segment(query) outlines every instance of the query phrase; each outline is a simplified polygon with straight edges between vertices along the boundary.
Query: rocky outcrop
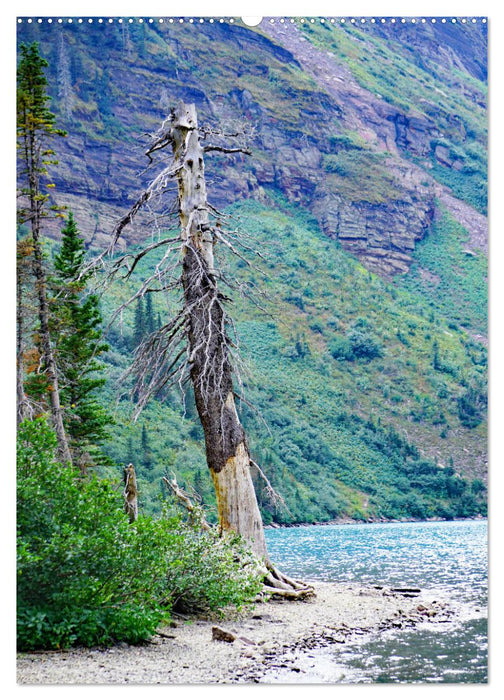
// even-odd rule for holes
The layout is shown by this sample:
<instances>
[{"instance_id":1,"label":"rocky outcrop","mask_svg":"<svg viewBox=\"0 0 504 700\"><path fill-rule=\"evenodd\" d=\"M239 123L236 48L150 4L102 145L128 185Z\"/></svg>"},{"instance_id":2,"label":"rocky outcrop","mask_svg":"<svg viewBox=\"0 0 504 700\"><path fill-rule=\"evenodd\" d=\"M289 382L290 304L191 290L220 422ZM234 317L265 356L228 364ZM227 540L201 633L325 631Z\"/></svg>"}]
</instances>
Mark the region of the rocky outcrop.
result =
<instances>
[{"instance_id":1,"label":"rocky outcrop","mask_svg":"<svg viewBox=\"0 0 504 700\"><path fill-rule=\"evenodd\" d=\"M433 121L423 116L408 115L400 112L396 112L387 117L388 120L393 122L395 129L395 142L399 150L406 151L413 155L422 157L429 156L432 150L432 139L439 136L440 134Z\"/></svg>"},{"instance_id":2,"label":"rocky outcrop","mask_svg":"<svg viewBox=\"0 0 504 700\"><path fill-rule=\"evenodd\" d=\"M457 171L464 167L463 160L443 142L443 135L428 109L405 111L359 84L346 64L333 53L314 46L296 25L276 23L255 31L236 24L207 23L197 28L161 25L136 31L103 26L103 35L70 27L45 29L62 32L74 71L72 87L76 97L71 122L65 116L56 94L53 107L70 136L56 146L60 165L53 170L58 202L72 208L88 245L105 246L113 226L147 185L150 176L143 150L143 132L155 130L178 99L196 103L201 124L241 125L255 134L252 156L214 154L206 163L212 203L219 208L249 196L264 200L270 187L281 191L289 201L304 206L314 214L327 235L338 239L343 247L360 258L366 267L386 276L407 272L416 242L427 235L438 197L444 197L455 217L476 228L475 240L485 237L482 217L435 182L427 166L430 158L441 167ZM483 70L477 60L460 58L456 33L449 47L435 51L436 60L461 69L468 66L475 76ZM348 172L337 159L349 149L351 154L387 157L371 159L372 171L367 172L365 157L360 171ZM38 35L40 27L24 25L21 40L41 40L42 51L49 55L55 43L48 34ZM432 60L421 41L432 46L436 29L423 37L417 32L414 39L418 61ZM141 220L125 232L126 240L138 242L149 235ZM443 121L454 131L465 129L458 115L446 113ZM58 85L58 62L50 64L50 85ZM394 41L390 28L375 28L376 33ZM59 223L48 223L49 234L59 235ZM360 187L366 178L375 184L370 190ZM467 89L474 100L478 99L468 80Z\"/></svg>"},{"instance_id":3,"label":"rocky outcrop","mask_svg":"<svg viewBox=\"0 0 504 700\"><path fill-rule=\"evenodd\" d=\"M447 188L436 182L431 175L429 162L431 158L444 167L458 171L463 168L463 161L441 143L443 135L435 121L426 114L405 112L362 87L346 67L330 52L325 52L308 42L296 27L276 23L267 26L268 33L278 41L288 45L302 67L333 99L340 109L341 123L349 130L356 131L372 149L390 154L385 168L394 181L384 202L374 203L358 197L345 198L334 188L327 187L327 182L318 185L310 206L327 235L340 241L343 247L357 256L367 268L386 276L408 272L415 244L427 234L435 213L436 200L440 199L450 212L468 231L472 239L479 242L478 247L485 248L487 220L470 206L454 197ZM414 35L419 57L430 56L431 62L441 62L441 71L455 67L463 71L464 65L452 47L445 50L438 45L433 53L432 46L438 28L429 28L426 32L410 31L407 36ZM463 122L458 115L443 112L443 121L465 138ZM376 33L398 41L398 34L388 27L383 33L380 27ZM479 78L481 65L468 59L467 64ZM476 54L485 56L483 36ZM423 160L427 167L416 166L411 159ZM443 58L449 55L448 66L443 65ZM402 31L402 41L406 46L406 33ZM471 101L477 101L475 94L471 94ZM467 45L462 52L467 54Z\"/></svg>"},{"instance_id":4,"label":"rocky outcrop","mask_svg":"<svg viewBox=\"0 0 504 700\"><path fill-rule=\"evenodd\" d=\"M419 204L410 200L392 201L382 204L350 203L339 197L326 195L314 203L314 212L320 220L323 229L328 236L339 240L343 247L361 259L368 268L384 276L390 276L408 271L415 242L422 239L432 220L434 212L433 200Z\"/></svg>"}]
</instances>

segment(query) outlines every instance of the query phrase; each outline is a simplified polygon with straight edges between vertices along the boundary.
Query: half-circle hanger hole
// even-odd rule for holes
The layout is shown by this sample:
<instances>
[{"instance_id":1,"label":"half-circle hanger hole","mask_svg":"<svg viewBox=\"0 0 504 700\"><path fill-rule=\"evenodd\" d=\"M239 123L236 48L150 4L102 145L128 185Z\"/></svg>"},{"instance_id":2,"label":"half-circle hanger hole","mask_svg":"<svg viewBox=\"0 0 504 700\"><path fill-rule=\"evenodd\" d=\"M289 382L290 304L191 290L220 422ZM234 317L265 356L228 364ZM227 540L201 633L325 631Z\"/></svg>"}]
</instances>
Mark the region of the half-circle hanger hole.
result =
<instances>
[{"instance_id":1,"label":"half-circle hanger hole","mask_svg":"<svg viewBox=\"0 0 504 700\"><path fill-rule=\"evenodd\" d=\"M261 22L263 18L261 17L243 17L241 18L243 22L243 23L247 25L247 26L254 27L258 26Z\"/></svg>"}]
</instances>

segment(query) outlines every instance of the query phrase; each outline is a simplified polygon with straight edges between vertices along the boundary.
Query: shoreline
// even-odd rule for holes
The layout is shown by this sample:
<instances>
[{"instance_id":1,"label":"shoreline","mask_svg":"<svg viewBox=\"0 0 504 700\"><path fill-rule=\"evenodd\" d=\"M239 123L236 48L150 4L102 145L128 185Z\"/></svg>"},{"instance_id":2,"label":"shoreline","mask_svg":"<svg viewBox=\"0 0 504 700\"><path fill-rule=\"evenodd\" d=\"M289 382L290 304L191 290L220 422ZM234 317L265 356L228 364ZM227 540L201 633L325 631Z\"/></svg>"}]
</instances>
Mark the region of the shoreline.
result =
<instances>
[{"instance_id":1,"label":"shoreline","mask_svg":"<svg viewBox=\"0 0 504 700\"><path fill-rule=\"evenodd\" d=\"M334 659L347 642L358 643L385 631L413 628L419 625L451 622L456 616L449 601L439 600L433 591L414 589L397 589L363 586L355 584L314 582L316 596L298 601L271 600L257 603L247 612L230 614L225 618L174 617L174 622L159 628L158 633L143 646L118 645L109 649L97 648L78 648L61 651L29 652L19 653L17 657L17 682L22 685L153 684L180 684L334 683L343 681ZM214 627L222 629L228 636L228 642L215 639ZM318 661L322 649L336 655L325 660L321 667Z\"/></svg>"},{"instance_id":2,"label":"shoreline","mask_svg":"<svg viewBox=\"0 0 504 700\"><path fill-rule=\"evenodd\" d=\"M341 525L356 525L383 524L420 523L433 523L437 522L441 523L454 522L467 522L488 520L488 516L479 515L463 518L435 518L419 519L409 518L385 520L387 519L374 519L362 520L347 518L339 518L328 521L314 522L316 523L302 522L289 524L271 523L264 525L264 529L285 529L301 527Z\"/></svg>"}]
</instances>

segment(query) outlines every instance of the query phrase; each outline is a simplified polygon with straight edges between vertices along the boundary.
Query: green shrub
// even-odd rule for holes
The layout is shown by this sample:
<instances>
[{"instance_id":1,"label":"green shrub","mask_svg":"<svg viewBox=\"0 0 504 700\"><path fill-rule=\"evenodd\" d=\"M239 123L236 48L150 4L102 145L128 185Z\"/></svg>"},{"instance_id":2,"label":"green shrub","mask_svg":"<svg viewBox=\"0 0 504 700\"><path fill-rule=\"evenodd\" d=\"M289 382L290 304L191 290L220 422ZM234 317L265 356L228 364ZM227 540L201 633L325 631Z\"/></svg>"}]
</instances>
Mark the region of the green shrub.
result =
<instances>
[{"instance_id":1,"label":"green shrub","mask_svg":"<svg viewBox=\"0 0 504 700\"><path fill-rule=\"evenodd\" d=\"M347 335L354 357L362 359L373 359L382 355L382 350L378 342L374 336L368 332L357 328L350 331Z\"/></svg>"},{"instance_id":2,"label":"green shrub","mask_svg":"<svg viewBox=\"0 0 504 700\"><path fill-rule=\"evenodd\" d=\"M240 606L254 598L261 586L255 559L236 538L219 538L215 532L203 533L185 524L177 517L141 517L131 525L124 513L121 491L105 480L94 477L88 480L80 479L77 471L60 465L55 458L56 442L54 434L43 419L23 422L18 433L17 558L18 649L23 650L74 646L110 645L121 641L137 643L150 637L163 617L168 615L173 604L194 610L216 609L228 605Z\"/></svg>"},{"instance_id":3,"label":"green shrub","mask_svg":"<svg viewBox=\"0 0 504 700\"><path fill-rule=\"evenodd\" d=\"M331 341L329 346L329 350L331 354L334 359L338 359L350 361L354 359L354 355L351 343L349 339L345 336L335 336Z\"/></svg>"},{"instance_id":4,"label":"green shrub","mask_svg":"<svg viewBox=\"0 0 504 700\"><path fill-rule=\"evenodd\" d=\"M227 606L239 608L253 600L262 588L262 577L258 572L257 559L249 552L241 539L233 534L220 536L217 528L213 528L209 531L198 530L190 525L180 524L182 536L171 550L165 586L165 595L175 609L185 612L201 612L214 611Z\"/></svg>"},{"instance_id":5,"label":"green shrub","mask_svg":"<svg viewBox=\"0 0 504 700\"><path fill-rule=\"evenodd\" d=\"M457 405L459 420L464 427L473 428L479 425L485 418L487 407L487 396L486 391L483 387L481 381L475 380L472 381L462 396L457 399Z\"/></svg>"},{"instance_id":6,"label":"green shrub","mask_svg":"<svg viewBox=\"0 0 504 700\"><path fill-rule=\"evenodd\" d=\"M163 614L159 601L161 585L166 574L168 547L177 536L170 521L141 518L131 527L122 510L122 495L107 482L94 477L88 481L80 481L76 471L58 464L54 457L55 437L42 418L33 422L25 421L19 430L17 519L18 535L18 643L20 649L55 648L77 644L109 644L120 641L135 643L151 635Z\"/></svg>"}]
</instances>

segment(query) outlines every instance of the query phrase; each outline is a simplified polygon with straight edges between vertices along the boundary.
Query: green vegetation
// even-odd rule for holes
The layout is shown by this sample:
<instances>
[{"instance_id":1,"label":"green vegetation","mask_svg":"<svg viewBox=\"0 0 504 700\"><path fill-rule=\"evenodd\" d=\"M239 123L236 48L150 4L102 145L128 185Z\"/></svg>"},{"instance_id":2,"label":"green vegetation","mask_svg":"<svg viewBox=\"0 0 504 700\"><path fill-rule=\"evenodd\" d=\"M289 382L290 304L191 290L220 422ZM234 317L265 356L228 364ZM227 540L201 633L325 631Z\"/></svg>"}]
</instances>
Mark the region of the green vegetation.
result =
<instances>
[{"instance_id":1,"label":"green vegetation","mask_svg":"<svg viewBox=\"0 0 504 700\"><path fill-rule=\"evenodd\" d=\"M43 419L23 422L18 434L18 489L17 512L18 546L17 566L18 646L19 650L54 649L77 645L108 645L120 642L137 643L151 637L161 620L168 619L172 607L191 611L220 609L227 605L242 606L254 598L261 585L253 559L238 540L218 539L216 533L204 533L168 514L158 518L142 517L130 525L122 509L122 496L110 481L96 478L81 480L77 471L57 463L55 455L56 439Z\"/></svg>"},{"instance_id":2,"label":"green vegetation","mask_svg":"<svg viewBox=\"0 0 504 700\"><path fill-rule=\"evenodd\" d=\"M52 433L42 420L26 422L19 432L18 469L18 643L20 649L55 648L77 644L109 644L115 641L137 642L152 634L162 615L162 609L156 602L165 570L166 536L161 525L157 529L144 519L130 529L127 519L121 516L121 496L104 481L95 479L79 484L76 471L56 463L54 455L55 441Z\"/></svg>"},{"instance_id":3,"label":"green vegetation","mask_svg":"<svg viewBox=\"0 0 504 700\"><path fill-rule=\"evenodd\" d=\"M53 243L43 247L40 225L48 199L41 187L48 177L47 165L57 165L46 139L62 132L54 129L55 116L47 110L45 67L36 43L22 47L18 76L18 142L22 150L21 192L28 200L28 207L18 209L20 225L18 246L17 381L18 436L17 495L17 614L18 649L22 650L115 644L120 641L137 643L149 638L173 608L195 611L219 610L230 605L239 607L253 600L263 583L256 561L237 537L221 537L217 531L202 532L171 513L165 502L158 517L144 516L129 524L113 467L118 465L117 454L107 458L100 445L109 438L106 428L112 421L98 395L105 390L105 365L97 360L110 351L103 341L98 297L86 289L89 276L84 269L85 247L71 212L62 233L62 243L55 252ZM155 326L152 300L138 306L131 347ZM148 430L144 424L141 436L141 456L145 470L152 468ZM111 113L111 105L100 104L105 117ZM29 302L35 297L38 302L37 314ZM23 223L31 221L31 237ZM101 86L104 90L108 77L104 74ZM54 430L46 423L50 414ZM128 450L134 449L129 435Z\"/></svg>"},{"instance_id":4,"label":"green vegetation","mask_svg":"<svg viewBox=\"0 0 504 700\"><path fill-rule=\"evenodd\" d=\"M242 404L241 410L254 458L286 501L287 510L272 505L259 478L255 482L265 522L313 522L335 518L458 517L485 511L484 495L471 491L485 434L486 408L480 393L470 392L476 367L484 368L486 349L458 324L454 329L449 306L434 309L421 287L408 287L405 279L392 284L366 271L356 260L320 232L316 222L274 194L274 210L249 200L234 206L229 211L266 257L263 277L240 261L231 261L243 284L262 288L270 299L271 319L245 299L234 299L233 312L247 370L243 376L245 396L257 410ZM175 391L156 397L134 426L127 421L131 408L126 400L119 402L113 439L105 446L109 454L125 460L135 453L141 504L145 512L155 512L161 508L162 474L174 472L183 488L196 490L213 518L214 493L205 462L203 439L191 394L186 395L184 410ZM129 363L128 339L137 325L135 308L123 317L121 345L117 328L107 334L112 350L105 356L114 377ZM107 303L110 310L126 299L154 262L143 259L136 280L110 288ZM483 297L473 297L474 309L466 308L473 318L483 317ZM445 482L453 478L460 479L465 496L459 499ZM154 297L154 315L161 313L163 319L173 313ZM474 419L466 416L465 395L474 409ZM424 476L414 473L421 464L430 465ZM456 283L463 288L467 281L461 276Z\"/></svg>"},{"instance_id":5,"label":"green vegetation","mask_svg":"<svg viewBox=\"0 0 504 700\"><path fill-rule=\"evenodd\" d=\"M247 242L262 252L263 275L216 244L216 259L230 277L237 276L242 298L232 289L234 330L243 365L237 386L245 395L239 407L253 456L285 503L274 502L259 475L253 477L264 521L288 524L344 518L359 520L472 517L486 514L485 462L487 405L486 297L486 257L472 247L468 233L439 206L430 234L414 250L411 272L390 282L370 273L335 241L326 237L308 212L260 186L262 203L246 198L227 208L232 226L248 233ZM88 289L83 241L70 213L60 243L46 242L36 252L40 275L32 276L34 248L26 225L33 212L20 208L18 348L18 380L30 405L18 432L18 642L20 650L143 641L174 611L214 611L251 602L261 586L255 562L240 541L184 521L168 498L162 476L174 473L180 486L193 495L199 516L215 523L215 495L206 463L203 434L190 390L182 398L175 389L161 389L134 423L134 377L123 378L141 341L173 316L180 300L165 293L137 298L101 336L114 311L133 295L156 264L153 255L142 257L130 278L115 280L100 299ZM235 50L246 40L241 27L177 27L167 32L152 25L95 26L100 35L67 26L63 43L55 41L56 25L48 26L43 42L47 53L68 50L72 61L53 60L51 79L55 108L77 136L102 150L97 160L112 172L115 142L155 128L169 101L183 89L212 105L212 120L245 119L259 126L267 148L243 168L245 187L252 186L260 167L272 170L271 183L282 177L300 202L305 196L292 160L282 175L270 161L280 130L289 136L282 143L300 156L299 168L321 167L318 194L376 205L403 197L389 172L387 158L356 131L342 131L337 108L285 50L260 32L247 32L247 51ZM423 117L432 123L431 151L418 162L462 199L486 211L484 86L465 75L438 73L383 38L349 26L335 28L305 24L306 39L341 58L359 83L409 115ZM26 139L33 118L48 138L60 133L47 107L45 63L35 45L21 47L18 105L18 135ZM40 340L44 322L61 384L62 421L69 438L73 467L62 466L54 432L47 423L53 381L42 360L49 357ZM139 484L140 518L129 524L119 483L124 463L134 463ZM46 166L57 164L49 147L34 169L42 181L23 190L44 209L52 183ZM45 317L33 313L33 299L48 282ZM97 46L110 47L112 59L104 68ZM156 70L167 76L161 95ZM67 89L55 95L58 81L66 81ZM38 35L35 25L25 29L26 36ZM249 300L260 289L258 306Z\"/></svg>"},{"instance_id":6,"label":"green vegetation","mask_svg":"<svg viewBox=\"0 0 504 700\"><path fill-rule=\"evenodd\" d=\"M487 132L485 115L486 85L467 74L442 65L434 60L424 60L408 46L372 33L348 23L342 25L304 23L302 30L309 41L325 51L330 51L349 68L354 78L360 85L401 110L407 115L422 115L428 118L438 131L438 137L432 137L429 158L430 172L439 182L451 188L456 196L471 204L481 212L486 213L487 170L486 157ZM458 160L459 169L448 167L436 160L435 147L440 144L446 146L452 159ZM405 156L411 157L406 150Z\"/></svg>"},{"instance_id":7,"label":"green vegetation","mask_svg":"<svg viewBox=\"0 0 504 700\"><path fill-rule=\"evenodd\" d=\"M361 201L379 204L401 196L393 177L387 170L386 159L383 154L376 153L366 148L360 148L355 145L349 149L344 148L335 154L324 155L322 164L327 173L326 183L330 183L332 191L337 192L348 201Z\"/></svg>"},{"instance_id":8,"label":"green vegetation","mask_svg":"<svg viewBox=\"0 0 504 700\"><path fill-rule=\"evenodd\" d=\"M102 339L101 318L97 294L86 294L86 285L90 275L83 272L84 262L84 242L79 233L71 211L65 226L62 230L61 248L54 258L52 313L52 332L57 350L57 362L62 386L61 401L66 408L64 422L74 465L85 471L91 466L104 462L104 455L97 445L108 437L107 426L112 422L112 418L97 400L97 390L105 384L104 366L97 360L109 347Z\"/></svg>"},{"instance_id":9,"label":"green vegetation","mask_svg":"<svg viewBox=\"0 0 504 700\"><path fill-rule=\"evenodd\" d=\"M52 212L59 211L56 205L49 205L49 191L55 186L49 179L48 165L56 165L50 145L55 135L63 136L64 132L55 128L55 115L48 110L49 97L46 91L47 81L45 74L47 61L41 57L37 41L30 45L20 44L20 58L17 70L17 148L19 153L17 187L17 220L19 225L30 229L24 239L18 243L18 264L16 330L17 392L16 411L18 423L33 412L24 387L26 355L26 326L31 323L24 318L23 300L28 296L28 286L32 288L36 302L36 310L30 309L32 317L36 315L37 323L36 333L31 332L32 354L39 355L32 371L41 379L39 402L47 402L57 436L59 453L64 462L71 463L71 455L63 423L58 374L50 331L50 314L47 285L48 274L45 263L42 242L42 222ZM29 270L21 272L22 262ZM25 250L20 254L21 246Z\"/></svg>"},{"instance_id":10,"label":"green vegetation","mask_svg":"<svg viewBox=\"0 0 504 700\"><path fill-rule=\"evenodd\" d=\"M467 233L447 212L440 208L441 215L433 222L430 235L418 244L414 256L414 262L408 275L397 281L398 286L426 299L432 308L441 314L453 324L466 328L474 333L487 334L487 257L482 251L473 249Z\"/></svg>"}]
</instances>

